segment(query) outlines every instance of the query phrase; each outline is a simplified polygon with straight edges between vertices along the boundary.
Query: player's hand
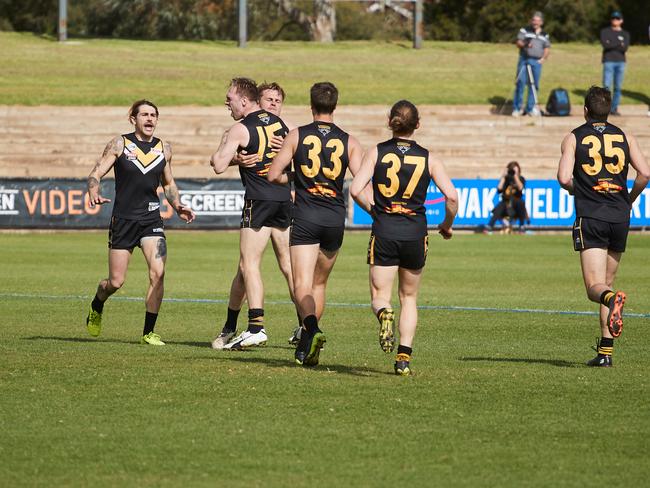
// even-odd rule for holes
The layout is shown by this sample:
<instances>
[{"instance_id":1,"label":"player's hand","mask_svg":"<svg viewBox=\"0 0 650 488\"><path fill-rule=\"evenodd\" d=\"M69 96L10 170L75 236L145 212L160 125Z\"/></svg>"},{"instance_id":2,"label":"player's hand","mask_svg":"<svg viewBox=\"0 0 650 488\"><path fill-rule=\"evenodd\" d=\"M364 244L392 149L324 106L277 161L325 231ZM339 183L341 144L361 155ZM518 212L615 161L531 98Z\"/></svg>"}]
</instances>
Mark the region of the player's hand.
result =
<instances>
[{"instance_id":1,"label":"player's hand","mask_svg":"<svg viewBox=\"0 0 650 488\"><path fill-rule=\"evenodd\" d=\"M89 193L89 203L92 208L96 205L100 205L111 202L111 200L103 197L97 193L97 194L93 195Z\"/></svg>"},{"instance_id":2,"label":"player's hand","mask_svg":"<svg viewBox=\"0 0 650 488\"><path fill-rule=\"evenodd\" d=\"M441 224L438 228L438 233L446 240L448 240L452 238L453 234L452 228L450 227L445 227Z\"/></svg>"},{"instance_id":3,"label":"player's hand","mask_svg":"<svg viewBox=\"0 0 650 488\"><path fill-rule=\"evenodd\" d=\"M180 204L176 210L178 216L187 223L191 223L194 219L195 218L195 214L191 208L186 206L181 205Z\"/></svg>"},{"instance_id":4,"label":"player's hand","mask_svg":"<svg viewBox=\"0 0 650 488\"><path fill-rule=\"evenodd\" d=\"M241 151L235 155L233 161L238 165L245 167L252 167L256 165L259 161L259 157L257 153L249 154L245 151Z\"/></svg>"},{"instance_id":5,"label":"player's hand","mask_svg":"<svg viewBox=\"0 0 650 488\"><path fill-rule=\"evenodd\" d=\"M273 135L270 141L270 145L272 149L276 152L280 150L283 144L284 138L280 136L276 135Z\"/></svg>"}]
</instances>

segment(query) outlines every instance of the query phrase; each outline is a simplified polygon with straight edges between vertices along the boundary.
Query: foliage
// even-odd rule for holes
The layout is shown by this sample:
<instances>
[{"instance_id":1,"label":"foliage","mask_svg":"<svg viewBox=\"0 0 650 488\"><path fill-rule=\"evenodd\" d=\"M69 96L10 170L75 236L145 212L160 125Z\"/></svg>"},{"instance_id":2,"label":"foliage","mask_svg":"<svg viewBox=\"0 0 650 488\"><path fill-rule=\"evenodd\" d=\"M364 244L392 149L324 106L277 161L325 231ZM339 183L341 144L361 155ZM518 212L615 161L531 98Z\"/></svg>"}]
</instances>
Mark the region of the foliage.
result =
<instances>
[{"instance_id":1,"label":"foliage","mask_svg":"<svg viewBox=\"0 0 650 488\"><path fill-rule=\"evenodd\" d=\"M526 23L533 11L542 8L546 17L545 27L554 41L596 42L600 28L607 25L609 13L615 9L621 9L625 15L625 28L630 31L633 43L647 43L650 12L645 2L633 0L517 0L425 0L425 34L428 39L497 42L511 42L520 27ZM69 7L69 32L71 36L99 36L152 39L235 39L237 34L236 0L71 0ZM252 40L307 40L314 37L313 28L305 19L316 14L315 8L329 5L328 0L249 0L249 35ZM341 2L334 4L336 11L336 39L408 39L411 35L411 23L390 11L383 13L367 13L365 3ZM57 25L57 0L0 0L0 29L55 34ZM280 5L291 6L297 14L292 17Z\"/></svg>"}]
</instances>

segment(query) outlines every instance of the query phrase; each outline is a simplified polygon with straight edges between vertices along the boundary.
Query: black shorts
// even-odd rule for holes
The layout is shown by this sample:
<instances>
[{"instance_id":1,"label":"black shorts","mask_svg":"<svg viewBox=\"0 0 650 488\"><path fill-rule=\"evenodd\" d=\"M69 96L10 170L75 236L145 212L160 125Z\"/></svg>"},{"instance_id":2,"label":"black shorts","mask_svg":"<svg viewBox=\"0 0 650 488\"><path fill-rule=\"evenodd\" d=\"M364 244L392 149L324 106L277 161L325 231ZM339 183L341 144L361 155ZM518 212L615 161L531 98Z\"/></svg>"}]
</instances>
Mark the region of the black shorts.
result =
<instances>
[{"instance_id":1,"label":"black shorts","mask_svg":"<svg viewBox=\"0 0 650 488\"><path fill-rule=\"evenodd\" d=\"M577 251L593 248L605 248L614 252L624 252L626 248L626 244L629 228L629 222L619 223L610 223L586 217L578 217L573 226L573 236L574 250Z\"/></svg>"},{"instance_id":2,"label":"black shorts","mask_svg":"<svg viewBox=\"0 0 650 488\"><path fill-rule=\"evenodd\" d=\"M242 213L240 228L249 228L258 229L262 227L269 227L285 229L291 225L291 215L293 203L290 201L271 201L246 199Z\"/></svg>"},{"instance_id":3,"label":"black shorts","mask_svg":"<svg viewBox=\"0 0 650 488\"><path fill-rule=\"evenodd\" d=\"M143 221L123 219L113 216L110 223L108 245L109 249L125 249L131 251L137 246L141 246L141 239L148 237L160 237L165 238L163 221L161 217L154 220Z\"/></svg>"},{"instance_id":4,"label":"black shorts","mask_svg":"<svg viewBox=\"0 0 650 488\"><path fill-rule=\"evenodd\" d=\"M370 240L368 248L367 263L371 265L382 266L398 266L406 269L417 270L423 268L425 264L428 250L428 236L415 240L402 241L385 238L371 234Z\"/></svg>"},{"instance_id":5,"label":"black shorts","mask_svg":"<svg viewBox=\"0 0 650 488\"><path fill-rule=\"evenodd\" d=\"M321 249L330 252L338 251L342 245L344 233L344 225L337 227L332 227L324 226L305 220L294 220L291 228L290 239L290 246L302 245L319 244Z\"/></svg>"}]
</instances>

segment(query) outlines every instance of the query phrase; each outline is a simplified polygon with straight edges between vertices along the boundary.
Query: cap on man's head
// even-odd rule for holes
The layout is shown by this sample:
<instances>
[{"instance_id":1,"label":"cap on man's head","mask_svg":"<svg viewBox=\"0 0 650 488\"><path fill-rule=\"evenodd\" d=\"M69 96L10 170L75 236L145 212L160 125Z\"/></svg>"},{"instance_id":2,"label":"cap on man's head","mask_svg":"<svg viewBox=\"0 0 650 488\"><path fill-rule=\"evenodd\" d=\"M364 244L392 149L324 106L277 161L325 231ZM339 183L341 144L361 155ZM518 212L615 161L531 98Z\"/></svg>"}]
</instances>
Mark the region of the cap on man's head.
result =
<instances>
[{"instance_id":1,"label":"cap on man's head","mask_svg":"<svg viewBox=\"0 0 650 488\"><path fill-rule=\"evenodd\" d=\"M621 12L619 11L614 11L613 13L612 11L611 18L614 19L623 19L623 16Z\"/></svg>"},{"instance_id":2,"label":"cap on man's head","mask_svg":"<svg viewBox=\"0 0 650 488\"><path fill-rule=\"evenodd\" d=\"M540 18L543 22L544 20L544 16L542 12L540 11L535 11L532 16L532 18Z\"/></svg>"}]
</instances>

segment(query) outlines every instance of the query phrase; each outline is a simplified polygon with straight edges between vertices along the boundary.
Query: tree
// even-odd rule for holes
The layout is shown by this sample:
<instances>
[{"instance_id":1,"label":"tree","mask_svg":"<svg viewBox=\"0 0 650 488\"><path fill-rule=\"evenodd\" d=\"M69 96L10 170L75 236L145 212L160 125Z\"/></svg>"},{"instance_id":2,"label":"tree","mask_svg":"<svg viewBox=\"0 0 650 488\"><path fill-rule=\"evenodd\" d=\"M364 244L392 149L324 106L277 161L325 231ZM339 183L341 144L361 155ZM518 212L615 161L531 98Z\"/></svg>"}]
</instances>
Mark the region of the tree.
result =
<instances>
[{"instance_id":1,"label":"tree","mask_svg":"<svg viewBox=\"0 0 650 488\"><path fill-rule=\"evenodd\" d=\"M333 42L336 30L336 12L331 0L313 0L312 13L307 13L303 10L298 8L294 0L272 0L292 21L297 23L305 32L307 32L312 40L322 42Z\"/></svg>"}]
</instances>

